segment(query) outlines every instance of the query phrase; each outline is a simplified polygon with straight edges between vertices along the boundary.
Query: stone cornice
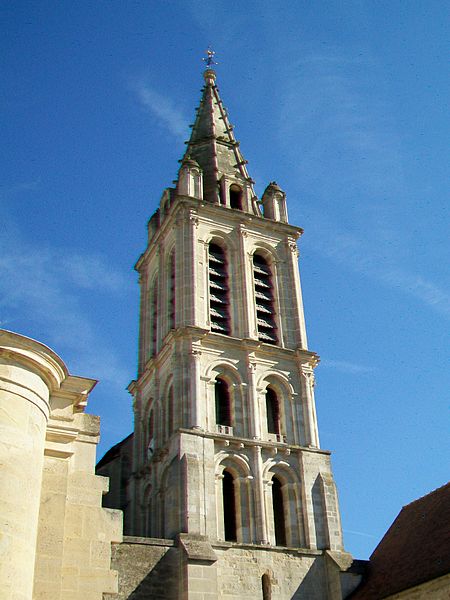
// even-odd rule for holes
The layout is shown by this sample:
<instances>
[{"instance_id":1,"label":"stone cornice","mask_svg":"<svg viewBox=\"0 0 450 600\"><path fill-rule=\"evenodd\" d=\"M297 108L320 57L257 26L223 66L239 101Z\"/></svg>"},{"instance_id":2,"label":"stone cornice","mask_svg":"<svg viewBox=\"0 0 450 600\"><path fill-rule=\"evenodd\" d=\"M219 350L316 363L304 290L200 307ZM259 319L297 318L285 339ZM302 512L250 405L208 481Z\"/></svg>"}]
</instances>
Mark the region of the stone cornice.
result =
<instances>
[{"instance_id":1,"label":"stone cornice","mask_svg":"<svg viewBox=\"0 0 450 600\"><path fill-rule=\"evenodd\" d=\"M241 448L258 446L266 450L276 453L307 453L327 455L331 455L331 451L319 448L279 442L274 442L267 440L246 438L216 433L198 429L192 429L180 428L176 431L180 434L184 434L196 436L214 440L221 443L226 447L235 447L237 451Z\"/></svg>"},{"instance_id":2,"label":"stone cornice","mask_svg":"<svg viewBox=\"0 0 450 600\"><path fill-rule=\"evenodd\" d=\"M135 265L135 269L139 272L144 264L149 260L161 237L165 235L167 228L171 227L176 215L185 208L189 208L198 210L197 216L200 221L211 222L215 224L222 223L226 226L234 228L240 224L249 227L248 231L255 230L255 234L259 237L267 231L265 236L269 240L283 240L288 236L297 239L302 235L304 230L300 227L248 213L238 209L234 209L217 204L212 204L187 196L176 195L171 207L145 250L141 255ZM220 215L220 219L217 218L217 211ZM279 235L274 235L275 231Z\"/></svg>"}]
</instances>

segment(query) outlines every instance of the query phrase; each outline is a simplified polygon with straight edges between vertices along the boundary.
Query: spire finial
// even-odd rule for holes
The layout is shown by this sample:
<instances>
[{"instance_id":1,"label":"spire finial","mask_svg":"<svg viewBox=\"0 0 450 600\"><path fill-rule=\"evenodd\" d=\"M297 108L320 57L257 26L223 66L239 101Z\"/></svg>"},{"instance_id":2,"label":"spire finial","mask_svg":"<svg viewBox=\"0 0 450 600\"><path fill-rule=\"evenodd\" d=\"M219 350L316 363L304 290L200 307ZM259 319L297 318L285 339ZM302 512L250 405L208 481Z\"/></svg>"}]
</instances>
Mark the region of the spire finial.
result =
<instances>
[{"instance_id":1,"label":"spire finial","mask_svg":"<svg viewBox=\"0 0 450 600\"><path fill-rule=\"evenodd\" d=\"M208 48L205 52L207 56L202 58L202 59L206 64L207 69L212 69L214 65L215 65L219 64L214 60L215 53L216 54L214 50L212 50L211 46L208 46Z\"/></svg>"}]
</instances>

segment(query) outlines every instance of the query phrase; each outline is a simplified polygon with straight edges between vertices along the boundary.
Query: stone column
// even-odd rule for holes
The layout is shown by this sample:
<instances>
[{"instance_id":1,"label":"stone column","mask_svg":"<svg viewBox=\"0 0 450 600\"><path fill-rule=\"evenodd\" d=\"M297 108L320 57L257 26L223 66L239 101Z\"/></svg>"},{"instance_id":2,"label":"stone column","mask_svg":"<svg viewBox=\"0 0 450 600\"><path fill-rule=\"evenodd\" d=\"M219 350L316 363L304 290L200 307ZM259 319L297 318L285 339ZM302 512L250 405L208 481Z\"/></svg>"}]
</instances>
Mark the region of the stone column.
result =
<instances>
[{"instance_id":1,"label":"stone column","mask_svg":"<svg viewBox=\"0 0 450 600\"><path fill-rule=\"evenodd\" d=\"M255 490L255 510L256 530L257 542L264 544L268 544L268 537L266 513L265 497L263 477L263 463L261 450L261 446L254 446Z\"/></svg>"},{"instance_id":2,"label":"stone column","mask_svg":"<svg viewBox=\"0 0 450 600\"><path fill-rule=\"evenodd\" d=\"M237 294L236 298L240 298L239 306L234 308L235 313L239 315L237 333L237 337L248 338L255 338L254 328L255 329L252 305L253 301L253 290L251 266L251 255L248 254L246 247L246 240L249 234L241 224L237 230L238 238L238 242L237 259L234 268L235 281L238 282Z\"/></svg>"},{"instance_id":3,"label":"stone column","mask_svg":"<svg viewBox=\"0 0 450 600\"><path fill-rule=\"evenodd\" d=\"M261 439L261 422L260 415L259 400L256 379L256 363L249 361L247 365L248 373L248 388L247 386L250 423L250 436L254 439Z\"/></svg>"},{"instance_id":4,"label":"stone column","mask_svg":"<svg viewBox=\"0 0 450 600\"><path fill-rule=\"evenodd\" d=\"M205 420L201 402L205 400L201 395L200 363L201 357L201 350L193 348L191 352L191 357L190 361L191 367L191 388L190 411L190 418L189 427L196 429L203 429Z\"/></svg>"},{"instance_id":5,"label":"stone column","mask_svg":"<svg viewBox=\"0 0 450 600\"><path fill-rule=\"evenodd\" d=\"M32 599L37 536L46 430L50 412L50 398L52 391L58 389L67 375L64 365L57 355L43 345L35 341L7 331L0 331L0 527L2 535L0 546L0 587L3 600L28 600Z\"/></svg>"},{"instance_id":6,"label":"stone column","mask_svg":"<svg viewBox=\"0 0 450 600\"><path fill-rule=\"evenodd\" d=\"M297 245L296 240L288 237L287 242L288 253L289 287L292 291L290 308L293 322L291 326L296 339L293 340L296 345L307 350L307 338L305 321L301 288L299 268L299 251Z\"/></svg>"},{"instance_id":7,"label":"stone column","mask_svg":"<svg viewBox=\"0 0 450 600\"><path fill-rule=\"evenodd\" d=\"M304 394L304 415L305 427L306 445L312 447L319 448L319 440L313 388L314 386L314 375L312 371L301 369L302 386Z\"/></svg>"},{"instance_id":8,"label":"stone column","mask_svg":"<svg viewBox=\"0 0 450 600\"><path fill-rule=\"evenodd\" d=\"M145 364L148 358L150 341L149 338L149 317L150 302L148 284L148 280L147 265L144 266L145 271L139 274L140 301L139 310L139 336L138 347L139 351L138 360L138 371L140 375L143 372Z\"/></svg>"}]
</instances>

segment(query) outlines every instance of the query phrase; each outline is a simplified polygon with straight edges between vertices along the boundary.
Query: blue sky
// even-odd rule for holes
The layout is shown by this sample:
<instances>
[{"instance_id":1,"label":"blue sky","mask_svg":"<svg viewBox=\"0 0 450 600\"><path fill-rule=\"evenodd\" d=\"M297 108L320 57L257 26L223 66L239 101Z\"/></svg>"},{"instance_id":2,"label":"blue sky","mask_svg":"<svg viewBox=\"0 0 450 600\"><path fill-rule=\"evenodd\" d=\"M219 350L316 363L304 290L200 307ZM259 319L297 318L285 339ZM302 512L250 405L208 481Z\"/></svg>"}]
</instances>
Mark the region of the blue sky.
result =
<instances>
[{"instance_id":1,"label":"blue sky","mask_svg":"<svg viewBox=\"0 0 450 600\"><path fill-rule=\"evenodd\" d=\"M347 549L360 559L368 556L403 505L448 481L448 433L450 289L449 274L449 100L448 41L450 4L438 1L248 2L22 2L1 2L1 89L2 148L0 176L0 325L42 341L58 352L74 374L96 377L101 381L91 396L89 410L103 419L99 456L132 429L130 399L126 389L136 370L138 287L133 266L146 244L146 221L156 208L163 189L173 181L200 95L203 51L211 43L217 52L219 89L259 193L274 179L287 192L290 221L306 229L300 244L302 281L310 348L322 356L317 375L316 398L322 447L332 450Z\"/></svg>"}]
</instances>

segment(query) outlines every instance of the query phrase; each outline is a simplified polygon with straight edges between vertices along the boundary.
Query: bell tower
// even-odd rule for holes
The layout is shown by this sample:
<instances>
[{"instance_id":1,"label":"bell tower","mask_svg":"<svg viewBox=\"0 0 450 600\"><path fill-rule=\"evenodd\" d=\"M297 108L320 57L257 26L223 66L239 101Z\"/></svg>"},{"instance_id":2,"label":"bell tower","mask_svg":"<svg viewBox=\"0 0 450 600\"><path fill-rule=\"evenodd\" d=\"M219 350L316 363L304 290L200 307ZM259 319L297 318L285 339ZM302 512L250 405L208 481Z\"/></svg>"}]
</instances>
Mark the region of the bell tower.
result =
<instances>
[{"instance_id":1,"label":"bell tower","mask_svg":"<svg viewBox=\"0 0 450 600\"><path fill-rule=\"evenodd\" d=\"M208 64L200 103L174 187L164 190L158 209L148 222L148 246L137 262L141 296L138 377L129 387L133 397L135 423L132 475L129 485L130 504L127 519L131 535L166 539L199 540L210 549L211 582L205 584L213 594L227 593L234 598L248 597L244 582L240 589L235 577L241 567L243 576L262 578L262 592L267 599L272 588L281 590L279 598L339 598L336 580L329 577L329 560L335 565L349 556L344 552L337 496L328 451L320 449L314 399L314 369L319 357L308 349L299 274L297 242L303 229L288 223L286 194L272 181L259 199L217 88L215 71ZM304 583L309 569L315 569L313 583Z\"/></svg>"}]
</instances>

